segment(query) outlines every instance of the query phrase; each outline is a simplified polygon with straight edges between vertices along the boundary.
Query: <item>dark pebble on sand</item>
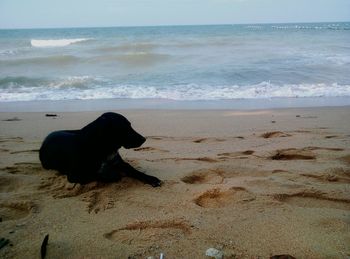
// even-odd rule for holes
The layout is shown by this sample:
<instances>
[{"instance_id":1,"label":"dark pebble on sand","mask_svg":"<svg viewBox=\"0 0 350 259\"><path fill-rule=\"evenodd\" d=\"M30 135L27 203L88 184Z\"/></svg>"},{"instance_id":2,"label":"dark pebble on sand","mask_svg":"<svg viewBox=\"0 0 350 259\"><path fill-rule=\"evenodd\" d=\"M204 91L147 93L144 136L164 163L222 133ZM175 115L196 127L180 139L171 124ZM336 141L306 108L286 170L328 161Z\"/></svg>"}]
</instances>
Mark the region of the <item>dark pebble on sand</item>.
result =
<instances>
[{"instance_id":1,"label":"dark pebble on sand","mask_svg":"<svg viewBox=\"0 0 350 259\"><path fill-rule=\"evenodd\" d=\"M57 117L59 115L55 114L45 114L46 117Z\"/></svg>"}]
</instances>

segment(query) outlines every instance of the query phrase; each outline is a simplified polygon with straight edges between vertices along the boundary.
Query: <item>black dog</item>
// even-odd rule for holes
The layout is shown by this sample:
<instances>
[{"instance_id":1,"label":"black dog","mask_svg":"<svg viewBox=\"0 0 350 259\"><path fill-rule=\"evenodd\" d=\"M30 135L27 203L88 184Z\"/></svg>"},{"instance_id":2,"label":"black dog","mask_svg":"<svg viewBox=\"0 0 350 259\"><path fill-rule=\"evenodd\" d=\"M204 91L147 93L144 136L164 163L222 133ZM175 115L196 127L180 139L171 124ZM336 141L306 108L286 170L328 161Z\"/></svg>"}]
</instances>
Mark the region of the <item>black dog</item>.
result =
<instances>
[{"instance_id":1,"label":"black dog","mask_svg":"<svg viewBox=\"0 0 350 259\"><path fill-rule=\"evenodd\" d=\"M46 137L40 149L39 157L43 167L46 169L53 169L67 175L68 182L84 184L93 181L116 182L124 175L135 178L145 183L156 187L161 185L161 181L155 177L147 175L137 170L123 160L118 153L118 149L122 147L129 149L139 147L144 143L146 139L135 131L131 126L130 122L126 118L119 114L109 112L104 114L97 119L80 130L65 130L53 132Z\"/></svg>"}]
</instances>

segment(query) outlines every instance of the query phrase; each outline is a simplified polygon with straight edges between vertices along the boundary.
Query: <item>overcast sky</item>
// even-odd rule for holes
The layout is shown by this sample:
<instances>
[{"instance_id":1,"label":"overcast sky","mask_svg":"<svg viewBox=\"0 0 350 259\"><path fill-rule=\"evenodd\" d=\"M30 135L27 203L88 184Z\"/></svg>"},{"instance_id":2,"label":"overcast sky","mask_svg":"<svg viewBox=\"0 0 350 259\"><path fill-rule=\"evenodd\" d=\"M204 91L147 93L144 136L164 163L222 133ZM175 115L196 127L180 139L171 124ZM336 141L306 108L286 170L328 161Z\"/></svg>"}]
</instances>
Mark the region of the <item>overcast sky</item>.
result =
<instances>
[{"instance_id":1,"label":"overcast sky","mask_svg":"<svg viewBox=\"0 0 350 259\"><path fill-rule=\"evenodd\" d=\"M133 26L166 25L207 24L265 23L311 22L338 21L350 21L350 0L0 0L0 28L40 28L63 27L92 27L115 26Z\"/></svg>"}]
</instances>

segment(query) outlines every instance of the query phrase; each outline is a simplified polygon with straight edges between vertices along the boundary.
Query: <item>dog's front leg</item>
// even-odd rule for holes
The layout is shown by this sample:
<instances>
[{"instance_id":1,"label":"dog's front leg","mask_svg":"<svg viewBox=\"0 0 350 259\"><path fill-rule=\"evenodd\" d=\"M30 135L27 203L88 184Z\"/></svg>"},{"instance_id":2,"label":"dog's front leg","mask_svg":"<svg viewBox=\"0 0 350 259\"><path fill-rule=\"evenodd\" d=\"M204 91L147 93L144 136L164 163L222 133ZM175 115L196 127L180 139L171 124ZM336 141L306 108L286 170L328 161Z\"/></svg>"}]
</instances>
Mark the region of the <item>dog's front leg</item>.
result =
<instances>
[{"instance_id":1,"label":"dog's front leg","mask_svg":"<svg viewBox=\"0 0 350 259\"><path fill-rule=\"evenodd\" d=\"M134 178L142 182L153 186L154 187L158 187L160 186L162 182L158 178L151 176L148 175L139 171L126 162L122 159L118 152L114 154L107 158L107 162L109 166L110 172L115 171L117 175L118 174L122 173L126 176Z\"/></svg>"},{"instance_id":2,"label":"dog's front leg","mask_svg":"<svg viewBox=\"0 0 350 259\"><path fill-rule=\"evenodd\" d=\"M146 174L139 171L133 167L129 164L123 161L122 165L122 169L125 174L129 177L131 177L139 180L142 182L154 186L152 187L157 187L161 186L161 180L157 178Z\"/></svg>"}]
</instances>

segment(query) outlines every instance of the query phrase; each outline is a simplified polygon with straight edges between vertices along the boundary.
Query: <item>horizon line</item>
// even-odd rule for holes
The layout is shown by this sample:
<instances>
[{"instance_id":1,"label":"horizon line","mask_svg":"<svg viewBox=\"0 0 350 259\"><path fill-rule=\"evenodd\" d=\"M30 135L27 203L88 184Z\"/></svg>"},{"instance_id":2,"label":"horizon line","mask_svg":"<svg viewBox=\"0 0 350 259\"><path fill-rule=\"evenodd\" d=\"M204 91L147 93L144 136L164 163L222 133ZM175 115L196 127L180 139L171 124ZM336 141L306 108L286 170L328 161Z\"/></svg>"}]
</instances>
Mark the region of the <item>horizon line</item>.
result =
<instances>
[{"instance_id":1,"label":"horizon line","mask_svg":"<svg viewBox=\"0 0 350 259\"><path fill-rule=\"evenodd\" d=\"M47 29L81 29L104 28L126 28L149 27L169 27L174 26L172 27L183 26L216 26L249 25L253 25L286 24L302 24L319 23L317 24L326 23L346 23L350 22L350 21L305 21L301 22L271 22L249 23L220 23L214 24L216 23L210 24L171 24L149 25L123 25L101 26L86 26L52 27L24 27L4 28L0 28L0 30L26 30Z\"/></svg>"}]
</instances>

